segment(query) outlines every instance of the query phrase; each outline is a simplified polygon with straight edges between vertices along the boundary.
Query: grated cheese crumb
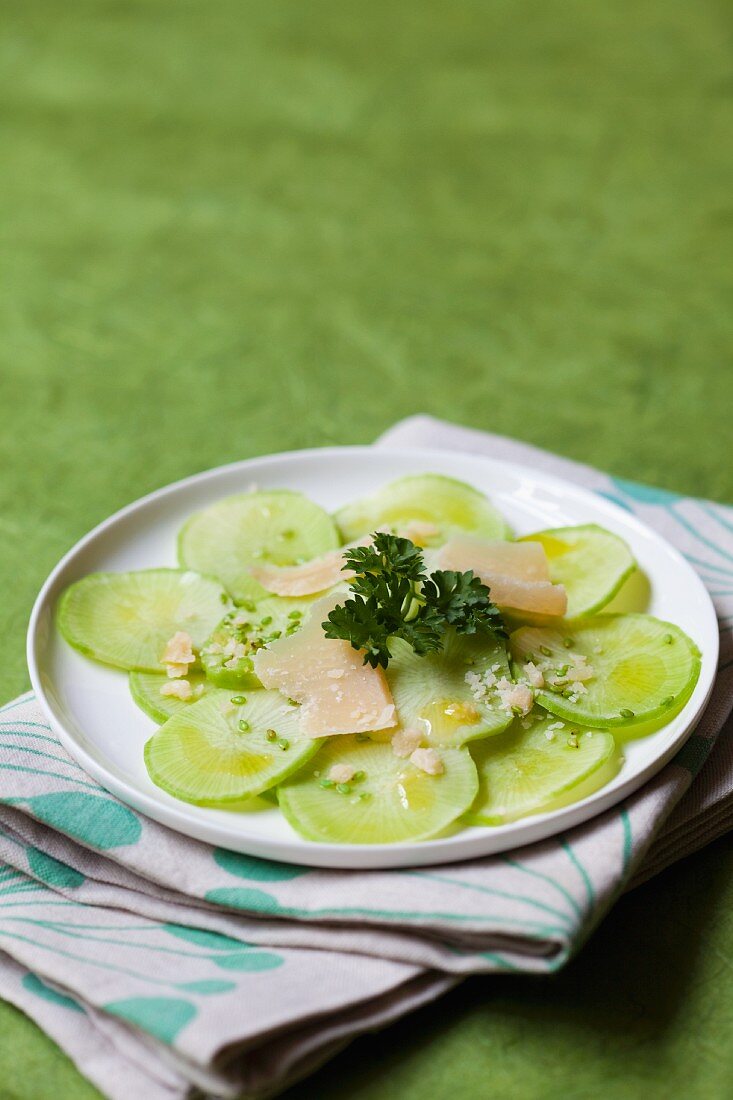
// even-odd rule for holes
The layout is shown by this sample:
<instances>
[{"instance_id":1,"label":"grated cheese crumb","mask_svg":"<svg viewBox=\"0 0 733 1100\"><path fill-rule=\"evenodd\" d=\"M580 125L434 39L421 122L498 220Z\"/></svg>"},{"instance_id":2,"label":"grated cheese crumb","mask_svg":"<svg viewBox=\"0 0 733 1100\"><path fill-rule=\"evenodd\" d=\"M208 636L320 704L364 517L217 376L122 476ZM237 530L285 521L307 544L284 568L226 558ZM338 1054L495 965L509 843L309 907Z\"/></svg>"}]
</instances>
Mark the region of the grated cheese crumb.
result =
<instances>
[{"instance_id":1,"label":"grated cheese crumb","mask_svg":"<svg viewBox=\"0 0 733 1100\"><path fill-rule=\"evenodd\" d=\"M160 689L160 695L174 697L184 701L190 699L194 693L190 682L184 679L175 679L168 682L164 683Z\"/></svg>"},{"instance_id":2,"label":"grated cheese crumb","mask_svg":"<svg viewBox=\"0 0 733 1100\"><path fill-rule=\"evenodd\" d=\"M413 728L398 730L391 739L392 748L395 755L401 758L405 758L410 757L413 752L418 749L423 739L423 735L420 730Z\"/></svg>"},{"instance_id":3,"label":"grated cheese crumb","mask_svg":"<svg viewBox=\"0 0 733 1100\"><path fill-rule=\"evenodd\" d=\"M443 761L435 749L429 748L417 748L410 754L410 761L421 770L430 775L438 775L443 773L445 769Z\"/></svg>"},{"instance_id":4,"label":"grated cheese crumb","mask_svg":"<svg viewBox=\"0 0 733 1100\"><path fill-rule=\"evenodd\" d=\"M532 688L540 689L544 686L544 678L542 670L537 667L533 662L528 662L523 667L524 674Z\"/></svg>"},{"instance_id":5,"label":"grated cheese crumb","mask_svg":"<svg viewBox=\"0 0 733 1100\"><path fill-rule=\"evenodd\" d=\"M187 664L176 664L170 663L165 665L167 677L171 679L185 677L188 673L189 669Z\"/></svg>"},{"instance_id":6,"label":"grated cheese crumb","mask_svg":"<svg viewBox=\"0 0 733 1100\"><path fill-rule=\"evenodd\" d=\"M329 769L328 778L335 783L347 783L351 781L355 774L355 770L350 764L335 764Z\"/></svg>"},{"instance_id":7,"label":"grated cheese crumb","mask_svg":"<svg viewBox=\"0 0 733 1100\"><path fill-rule=\"evenodd\" d=\"M497 684L497 689L502 706L508 711L514 712L515 708L520 712L520 716L525 716L532 708L534 701L533 691L526 685L513 683L504 677Z\"/></svg>"},{"instance_id":8,"label":"grated cheese crumb","mask_svg":"<svg viewBox=\"0 0 733 1100\"><path fill-rule=\"evenodd\" d=\"M162 656L162 662L166 664L189 664L195 662L195 656L193 652L191 636L187 633L182 631L177 631L168 641Z\"/></svg>"},{"instance_id":9,"label":"grated cheese crumb","mask_svg":"<svg viewBox=\"0 0 733 1100\"><path fill-rule=\"evenodd\" d=\"M189 665L194 663L196 659L192 646L192 639L188 633L179 631L172 636L167 643L160 662L165 665L167 676L171 679L180 678L187 675Z\"/></svg>"}]
</instances>

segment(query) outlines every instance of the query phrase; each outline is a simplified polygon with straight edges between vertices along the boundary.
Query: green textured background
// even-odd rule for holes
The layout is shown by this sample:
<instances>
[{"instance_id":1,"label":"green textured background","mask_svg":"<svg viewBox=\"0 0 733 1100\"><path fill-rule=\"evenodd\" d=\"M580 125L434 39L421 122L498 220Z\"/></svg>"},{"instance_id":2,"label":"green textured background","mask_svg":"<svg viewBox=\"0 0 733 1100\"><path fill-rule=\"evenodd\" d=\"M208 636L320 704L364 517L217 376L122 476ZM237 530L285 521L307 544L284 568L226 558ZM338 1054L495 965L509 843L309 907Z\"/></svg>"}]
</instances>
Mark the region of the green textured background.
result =
<instances>
[{"instance_id":1,"label":"green textured background","mask_svg":"<svg viewBox=\"0 0 733 1100\"><path fill-rule=\"evenodd\" d=\"M206 467L274 449L370 440L398 417L422 410L534 442L632 478L724 500L733 499L730 446L733 255L733 60L730 5L721 0L502 0L389 2L201 0L3 0L0 21L0 625L4 643L0 698L27 687L22 640L31 601L51 565L91 525L143 492ZM716 1100L733 1093L733 844L725 840L623 900L578 960L552 981L478 979L382 1035L362 1040L291 1096L316 1100L411 1100L662 1099L674 1094ZM48 1039L19 1013L0 1005L0 1097L4 1100L85 1100L96 1095Z\"/></svg>"}]
</instances>

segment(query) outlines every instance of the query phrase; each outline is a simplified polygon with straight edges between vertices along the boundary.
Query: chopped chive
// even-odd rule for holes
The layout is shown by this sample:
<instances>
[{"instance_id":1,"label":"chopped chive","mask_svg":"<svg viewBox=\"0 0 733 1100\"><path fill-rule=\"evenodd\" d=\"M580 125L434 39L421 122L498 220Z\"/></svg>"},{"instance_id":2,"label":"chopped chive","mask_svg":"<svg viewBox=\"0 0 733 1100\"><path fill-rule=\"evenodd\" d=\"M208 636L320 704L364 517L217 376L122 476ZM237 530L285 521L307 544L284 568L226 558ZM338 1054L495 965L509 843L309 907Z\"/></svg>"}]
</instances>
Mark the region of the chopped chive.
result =
<instances>
[{"instance_id":1,"label":"chopped chive","mask_svg":"<svg viewBox=\"0 0 733 1100\"><path fill-rule=\"evenodd\" d=\"M220 595L220 599L223 604L228 604L229 600L229 596L224 592L223 591Z\"/></svg>"},{"instance_id":2,"label":"chopped chive","mask_svg":"<svg viewBox=\"0 0 733 1100\"><path fill-rule=\"evenodd\" d=\"M289 749L290 743L288 739L284 738L280 738L277 743L281 750L285 751Z\"/></svg>"},{"instance_id":3,"label":"chopped chive","mask_svg":"<svg viewBox=\"0 0 733 1100\"><path fill-rule=\"evenodd\" d=\"M358 799L361 801L365 801L371 799L371 793L367 791L363 791L358 794Z\"/></svg>"},{"instance_id":4,"label":"chopped chive","mask_svg":"<svg viewBox=\"0 0 733 1100\"><path fill-rule=\"evenodd\" d=\"M673 638L672 634L668 633L664 636L663 640L664 644L672 644L674 639Z\"/></svg>"},{"instance_id":5,"label":"chopped chive","mask_svg":"<svg viewBox=\"0 0 733 1100\"><path fill-rule=\"evenodd\" d=\"M556 670L555 675L562 677L566 675L569 669L569 665L565 664Z\"/></svg>"},{"instance_id":6,"label":"chopped chive","mask_svg":"<svg viewBox=\"0 0 733 1100\"><path fill-rule=\"evenodd\" d=\"M288 705L293 706L299 706L300 704L294 699L289 697L287 700Z\"/></svg>"},{"instance_id":7,"label":"chopped chive","mask_svg":"<svg viewBox=\"0 0 733 1100\"><path fill-rule=\"evenodd\" d=\"M333 788L335 784L334 784L333 780L326 778L320 780L320 786L327 789L329 788Z\"/></svg>"},{"instance_id":8,"label":"chopped chive","mask_svg":"<svg viewBox=\"0 0 733 1100\"><path fill-rule=\"evenodd\" d=\"M543 645L539 647L540 651L543 655L548 657L552 656L552 650L548 647Z\"/></svg>"},{"instance_id":9,"label":"chopped chive","mask_svg":"<svg viewBox=\"0 0 733 1100\"><path fill-rule=\"evenodd\" d=\"M565 648L571 648L574 644L574 639L567 637L563 640L563 644Z\"/></svg>"},{"instance_id":10,"label":"chopped chive","mask_svg":"<svg viewBox=\"0 0 733 1100\"><path fill-rule=\"evenodd\" d=\"M619 711L621 717L625 719L630 719L635 716L635 712L628 708L624 708Z\"/></svg>"},{"instance_id":11,"label":"chopped chive","mask_svg":"<svg viewBox=\"0 0 733 1100\"><path fill-rule=\"evenodd\" d=\"M350 794L352 789L349 783L339 783L336 788L339 793L344 794Z\"/></svg>"},{"instance_id":12,"label":"chopped chive","mask_svg":"<svg viewBox=\"0 0 733 1100\"><path fill-rule=\"evenodd\" d=\"M250 723L246 720L243 719L238 722L238 727L241 732L247 732L251 729Z\"/></svg>"},{"instance_id":13,"label":"chopped chive","mask_svg":"<svg viewBox=\"0 0 733 1100\"><path fill-rule=\"evenodd\" d=\"M302 618L303 611L295 609L288 614L288 618L293 620Z\"/></svg>"},{"instance_id":14,"label":"chopped chive","mask_svg":"<svg viewBox=\"0 0 733 1100\"><path fill-rule=\"evenodd\" d=\"M354 773L352 780L354 782L360 782L366 778L366 774L363 770L359 770Z\"/></svg>"},{"instance_id":15,"label":"chopped chive","mask_svg":"<svg viewBox=\"0 0 733 1100\"><path fill-rule=\"evenodd\" d=\"M262 618L260 622L260 626L266 626L272 623L272 616L269 615Z\"/></svg>"},{"instance_id":16,"label":"chopped chive","mask_svg":"<svg viewBox=\"0 0 733 1100\"><path fill-rule=\"evenodd\" d=\"M271 742L277 741L278 737L277 732L273 729L266 729L266 739Z\"/></svg>"},{"instance_id":17,"label":"chopped chive","mask_svg":"<svg viewBox=\"0 0 733 1100\"><path fill-rule=\"evenodd\" d=\"M246 696L242 695L237 695L231 698L231 703L235 705L242 705L246 704L247 700Z\"/></svg>"}]
</instances>

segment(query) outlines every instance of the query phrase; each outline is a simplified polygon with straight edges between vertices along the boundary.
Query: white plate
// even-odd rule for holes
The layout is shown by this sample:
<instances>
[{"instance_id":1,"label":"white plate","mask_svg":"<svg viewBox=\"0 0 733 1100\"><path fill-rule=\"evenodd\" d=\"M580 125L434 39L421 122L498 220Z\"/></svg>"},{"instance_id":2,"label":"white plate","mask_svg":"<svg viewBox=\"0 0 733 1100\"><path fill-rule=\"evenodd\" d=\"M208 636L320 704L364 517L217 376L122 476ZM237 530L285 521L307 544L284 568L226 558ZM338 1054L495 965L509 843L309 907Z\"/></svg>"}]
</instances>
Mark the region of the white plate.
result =
<instances>
[{"instance_id":1,"label":"white plate","mask_svg":"<svg viewBox=\"0 0 733 1100\"><path fill-rule=\"evenodd\" d=\"M295 452L250 460L203 473L159 490L118 512L81 540L52 571L34 606L28 633L28 661L33 688L62 744L89 774L124 802L165 825L196 838L243 853L313 866L367 868L436 864L486 855L536 841L577 824L616 804L661 768L683 744L710 695L717 663L718 635L714 609L702 582L680 554L633 516L598 496L534 469L457 452L348 447ZM152 784L143 765L143 746L156 727L137 707L129 694L126 674L94 663L67 646L53 624L53 610L64 587L88 573L175 565L176 534L186 517L217 499L256 485L301 490L330 511L402 474L438 472L464 480L485 491L519 534L561 525L596 522L625 537L651 585L649 612L680 625L695 641L703 653L701 677L686 707L662 730L625 746L625 762L612 782L586 799L561 809L494 828L473 827L439 839L409 844L349 846L315 843L299 838L276 808L249 814L192 806L176 800Z\"/></svg>"}]
</instances>

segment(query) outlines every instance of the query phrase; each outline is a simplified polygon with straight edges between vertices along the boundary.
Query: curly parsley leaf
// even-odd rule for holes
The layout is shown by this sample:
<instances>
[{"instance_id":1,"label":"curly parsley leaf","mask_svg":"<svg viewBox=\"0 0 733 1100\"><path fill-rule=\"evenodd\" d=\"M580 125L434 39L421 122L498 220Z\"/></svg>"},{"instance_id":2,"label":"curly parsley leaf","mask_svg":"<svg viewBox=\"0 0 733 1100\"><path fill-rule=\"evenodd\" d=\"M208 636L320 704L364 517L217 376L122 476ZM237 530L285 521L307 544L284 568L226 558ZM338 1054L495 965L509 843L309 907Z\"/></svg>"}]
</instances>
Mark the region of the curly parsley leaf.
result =
<instances>
[{"instance_id":1,"label":"curly parsley leaf","mask_svg":"<svg viewBox=\"0 0 733 1100\"><path fill-rule=\"evenodd\" d=\"M453 626L460 634L491 633L503 632L503 624L499 610L491 601L488 587L471 571L462 572L438 570L432 573L423 586L423 593L428 605L436 611L448 625Z\"/></svg>"},{"instance_id":2,"label":"curly parsley leaf","mask_svg":"<svg viewBox=\"0 0 733 1100\"><path fill-rule=\"evenodd\" d=\"M388 645L389 634L385 629L378 603L372 598L366 600L360 595L356 595L331 611L323 626L326 638L347 640L356 649L364 650L365 654L364 663L368 663L373 667L380 665L386 668L391 655Z\"/></svg>"},{"instance_id":3,"label":"curly parsley leaf","mask_svg":"<svg viewBox=\"0 0 733 1100\"><path fill-rule=\"evenodd\" d=\"M463 573L439 570L426 577L422 552L408 539L379 531L368 546L351 548L344 553L345 568L355 573L350 585L354 596L332 610L323 626L327 637L346 640L356 649L365 650L364 663L386 668L390 658L389 640L393 637L403 638L419 656L442 649L444 632L450 627L463 634L489 633L504 634L500 611L491 603L489 589L470 571Z\"/></svg>"}]
</instances>

